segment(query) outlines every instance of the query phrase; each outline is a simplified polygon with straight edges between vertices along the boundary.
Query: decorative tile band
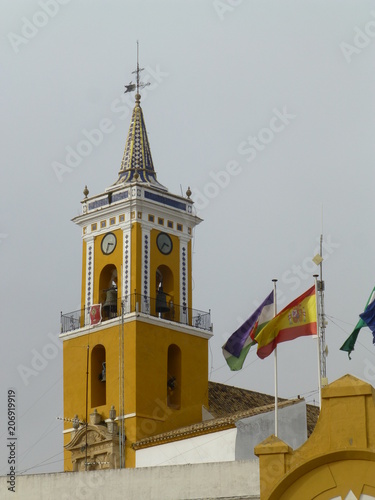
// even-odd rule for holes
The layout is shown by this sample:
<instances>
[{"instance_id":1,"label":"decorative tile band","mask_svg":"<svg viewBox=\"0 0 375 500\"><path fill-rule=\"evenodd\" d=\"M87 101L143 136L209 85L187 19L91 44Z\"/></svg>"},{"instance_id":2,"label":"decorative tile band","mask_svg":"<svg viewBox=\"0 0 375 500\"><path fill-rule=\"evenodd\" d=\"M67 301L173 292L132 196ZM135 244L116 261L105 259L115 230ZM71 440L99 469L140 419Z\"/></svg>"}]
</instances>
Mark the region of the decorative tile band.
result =
<instances>
[{"instance_id":1,"label":"decorative tile band","mask_svg":"<svg viewBox=\"0 0 375 500\"><path fill-rule=\"evenodd\" d=\"M149 287L150 279L149 274L150 266L149 261L150 263L150 232L147 230L143 230L143 238L142 259L143 263L142 272L142 291L143 297L142 302L142 306L144 310L149 311L149 304L148 298L150 294L149 291Z\"/></svg>"},{"instance_id":2,"label":"decorative tile band","mask_svg":"<svg viewBox=\"0 0 375 500\"><path fill-rule=\"evenodd\" d=\"M128 296L130 293L130 271L129 273L130 265L130 239L129 234L125 234L124 237L124 296Z\"/></svg>"},{"instance_id":3,"label":"decorative tile band","mask_svg":"<svg viewBox=\"0 0 375 500\"><path fill-rule=\"evenodd\" d=\"M153 201L169 206L176 208L180 210L186 211L186 204L159 194L150 192L146 190L144 192L144 197Z\"/></svg>"},{"instance_id":4,"label":"decorative tile band","mask_svg":"<svg viewBox=\"0 0 375 500\"><path fill-rule=\"evenodd\" d=\"M87 308L91 307L93 299L92 289L93 277L93 245L91 242L87 247L87 255L86 278L86 306Z\"/></svg>"},{"instance_id":5,"label":"decorative tile band","mask_svg":"<svg viewBox=\"0 0 375 500\"><path fill-rule=\"evenodd\" d=\"M180 240L180 303L182 306L180 310L180 322L187 322L188 306L188 279L187 256L187 243Z\"/></svg>"}]
</instances>

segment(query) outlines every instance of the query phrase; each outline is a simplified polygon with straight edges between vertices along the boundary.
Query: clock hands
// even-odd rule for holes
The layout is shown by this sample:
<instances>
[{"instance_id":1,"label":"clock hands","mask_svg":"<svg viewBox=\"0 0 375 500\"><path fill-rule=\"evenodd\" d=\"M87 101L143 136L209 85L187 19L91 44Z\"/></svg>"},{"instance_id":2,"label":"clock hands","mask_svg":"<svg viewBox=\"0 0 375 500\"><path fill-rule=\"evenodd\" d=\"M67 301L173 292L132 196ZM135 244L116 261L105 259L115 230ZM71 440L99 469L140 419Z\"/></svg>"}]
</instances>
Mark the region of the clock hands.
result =
<instances>
[{"instance_id":1,"label":"clock hands","mask_svg":"<svg viewBox=\"0 0 375 500\"><path fill-rule=\"evenodd\" d=\"M165 255L167 255L172 251L173 245L171 239L168 234L164 233L159 233L159 234L156 241L158 250Z\"/></svg>"},{"instance_id":2,"label":"clock hands","mask_svg":"<svg viewBox=\"0 0 375 500\"><path fill-rule=\"evenodd\" d=\"M102 240L101 246L102 252L106 255L108 255L112 253L116 247L116 238L114 234L112 233L107 233Z\"/></svg>"}]
</instances>

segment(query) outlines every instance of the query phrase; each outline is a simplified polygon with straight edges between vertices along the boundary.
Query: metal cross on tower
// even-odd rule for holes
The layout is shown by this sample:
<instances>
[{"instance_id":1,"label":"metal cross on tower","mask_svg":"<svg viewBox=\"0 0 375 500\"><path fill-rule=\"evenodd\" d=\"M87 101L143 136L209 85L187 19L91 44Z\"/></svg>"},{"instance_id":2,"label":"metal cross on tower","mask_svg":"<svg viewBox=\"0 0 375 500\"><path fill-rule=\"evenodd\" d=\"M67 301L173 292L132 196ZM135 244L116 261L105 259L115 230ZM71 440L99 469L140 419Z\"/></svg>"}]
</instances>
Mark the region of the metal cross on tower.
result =
<instances>
[{"instance_id":1,"label":"metal cross on tower","mask_svg":"<svg viewBox=\"0 0 375 500\"><path fill-rule=\"evenodd\" d=\"M133 84L132 81L127 85L124 85L126 89L124 93L131 92L135 90L136 90L136 100L138 101L140 100L140 96L139 91L143 88L151 84L149 83L151 82L145 83L141 82L140 79L140 72L144 70L144 68L140 68L139 65L139 43L137 39L137 66L136 70L132 72L132 74L136 74L136 84Z\"/></svg>"}]
</instances>

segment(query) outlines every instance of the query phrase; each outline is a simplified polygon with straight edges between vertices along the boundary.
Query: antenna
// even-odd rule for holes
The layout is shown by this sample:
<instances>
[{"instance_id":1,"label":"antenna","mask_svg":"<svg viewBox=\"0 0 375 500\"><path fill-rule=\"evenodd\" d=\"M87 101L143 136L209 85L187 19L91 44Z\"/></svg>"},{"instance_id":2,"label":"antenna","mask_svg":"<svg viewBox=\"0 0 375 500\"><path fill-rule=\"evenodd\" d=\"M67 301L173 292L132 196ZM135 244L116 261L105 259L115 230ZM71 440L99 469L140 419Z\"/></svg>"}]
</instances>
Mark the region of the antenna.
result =
<instances>
[{"instance_id":1,"label":"antenna","mask_svg":"<svg viewBox=\"0 0 375 500\"><path fill-rule=\"evenodd\" d=\"M322 252L323 244L323 207L322 205L321 218L321 226L322 224L320 239L320 253L314 256L313 262L320 267L319 279L317 280L318 304L317 311L318 309L318 327L319 333L318 337L320 344L320 372L321 382L323 387L328 384L328 381L326 371L326 361L328 349L327 350L325 339L325 330L326 326L324 302L324 298L325 284L323 278L323 256Z\"/></svg>"},{"instance_id":2,"label":"antenna","mask_svg":"<svg viewBox=\"0 0 375 500\"><path fill-rule=\"evenodd\" d=\"M323 233L320 236L320 274L318 283L319 305L319 314L320 336L321 360L321 370L322 386L327 385L326 364L327 351L326 347L325 338L325 329L326 325L324 303L324 296L325 284L323 278L323 258L322 254L323 238Z\"/></svg>"}]
</instances>

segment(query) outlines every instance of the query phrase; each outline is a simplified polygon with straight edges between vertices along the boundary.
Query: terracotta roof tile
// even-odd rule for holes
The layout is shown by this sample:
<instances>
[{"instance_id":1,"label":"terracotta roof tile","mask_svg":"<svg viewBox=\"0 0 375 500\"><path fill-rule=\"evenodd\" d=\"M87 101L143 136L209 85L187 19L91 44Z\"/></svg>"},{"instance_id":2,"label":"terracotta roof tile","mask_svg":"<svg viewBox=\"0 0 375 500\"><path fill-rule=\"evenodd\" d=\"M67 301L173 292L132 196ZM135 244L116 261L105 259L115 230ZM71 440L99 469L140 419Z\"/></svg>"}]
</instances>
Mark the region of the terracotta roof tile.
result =
<instances>
[{"instance_id":1,"label":"terracotta roof tile","mask_svg":"<svg viewBox=\"0 0 375 500\"><path fill-rule=\"evenodd\" d=\"M235 427L235 423L241 419L274 410L274 397L269 395L214 382L209 382L209 412L213 415L213 419L208 420L142 439L132 445L133 449L138 449L187 438ZM319 408L307 404L307 425L308 437L312 433L319 415ZM281 408L299 403L300 399L288 400L279 398L279 407Z\"/></svg>"},{"instance_id":2,"label":"terracotta roof tile","mask_svg":"<svg viewBox=\"0 0 375 500\"><path fill-rule=\"evenodd\" d=\"M231 414L243 410L260 407L265 405L274 404L274 396L269 395L249 390L214 382L209 382L209 412L215 417L219 417ZM278 398L279 401L285 401L285 399Z\"/></svg>"},{"instance_id":3,"label":"terracotta roof tile","mask_svg":"<svg viewBox=\"0 0 375 500\"><path fill-rule=\"evenodd\" d=\"M252 416L273 411L274 407L274 403L260 407L256 407L247 410L243 410L224 417L211 419L156 435L145 438L131 445L134 449L138 449L178 440L184 439L200 435L236 427L235 424L238 420ZM285 400L279 403L279 408L290 406L299 402L300 400L296 399L294 400Z\"/></svg>"}]
</instances>

